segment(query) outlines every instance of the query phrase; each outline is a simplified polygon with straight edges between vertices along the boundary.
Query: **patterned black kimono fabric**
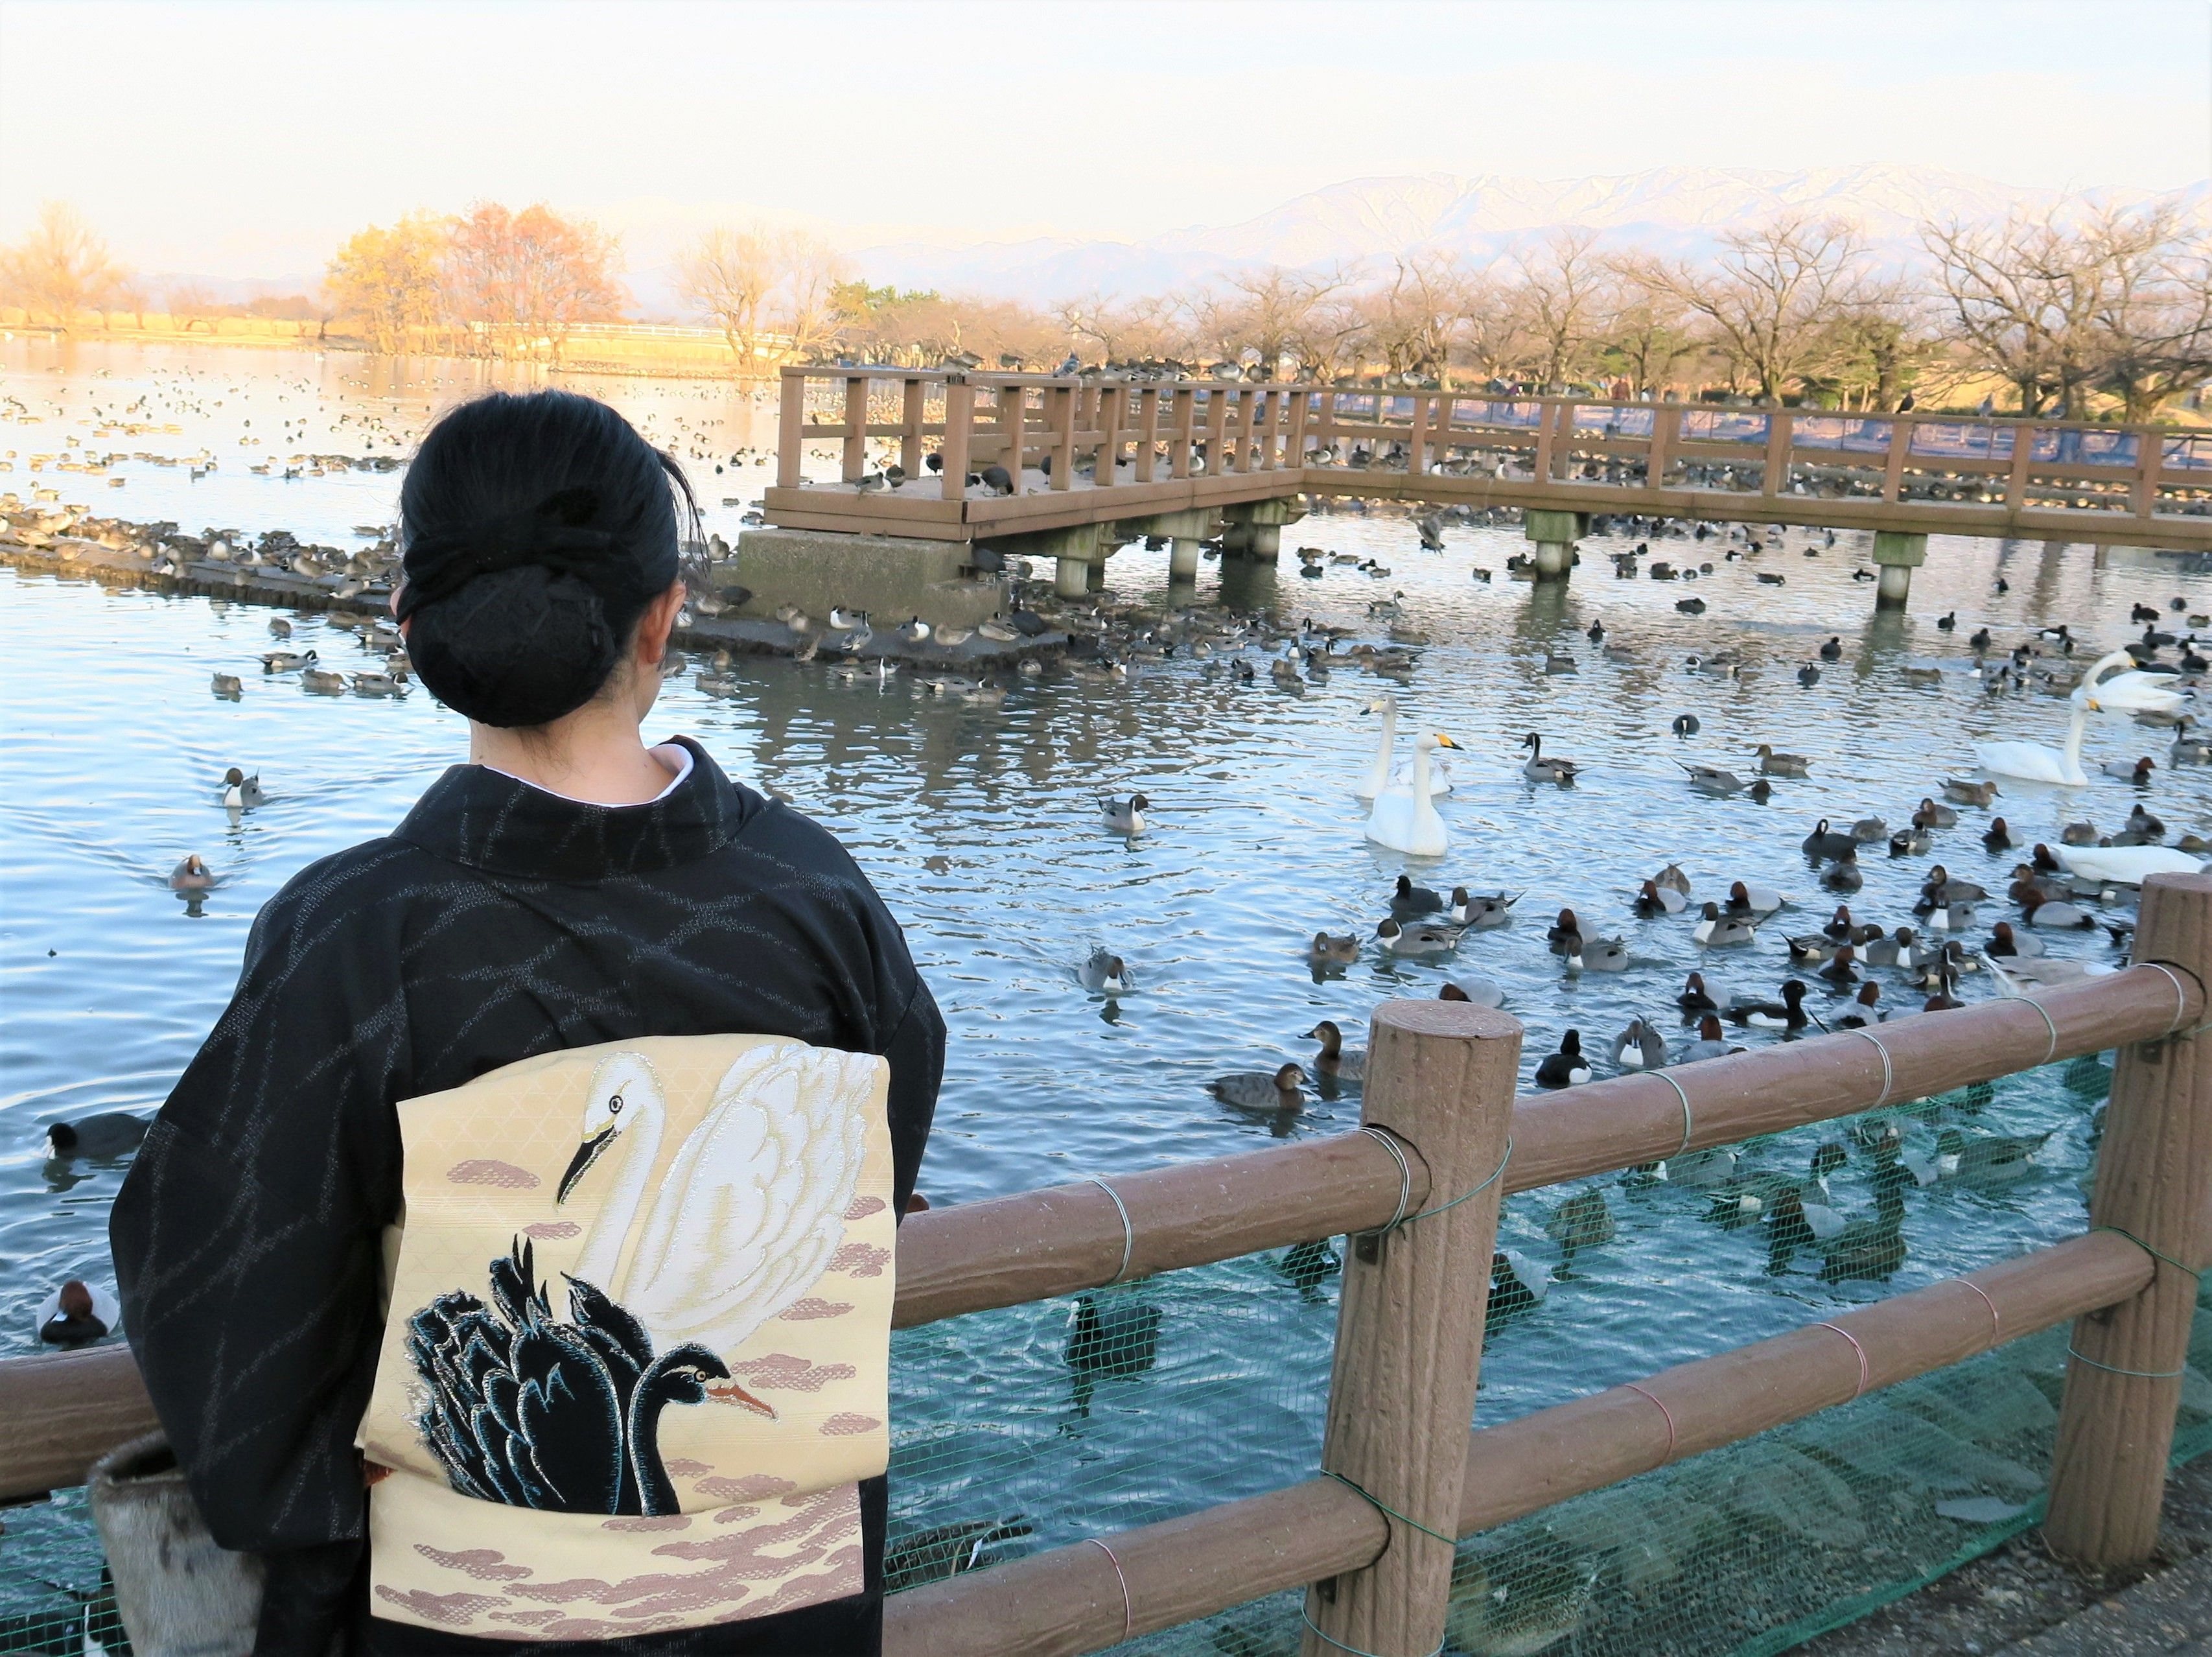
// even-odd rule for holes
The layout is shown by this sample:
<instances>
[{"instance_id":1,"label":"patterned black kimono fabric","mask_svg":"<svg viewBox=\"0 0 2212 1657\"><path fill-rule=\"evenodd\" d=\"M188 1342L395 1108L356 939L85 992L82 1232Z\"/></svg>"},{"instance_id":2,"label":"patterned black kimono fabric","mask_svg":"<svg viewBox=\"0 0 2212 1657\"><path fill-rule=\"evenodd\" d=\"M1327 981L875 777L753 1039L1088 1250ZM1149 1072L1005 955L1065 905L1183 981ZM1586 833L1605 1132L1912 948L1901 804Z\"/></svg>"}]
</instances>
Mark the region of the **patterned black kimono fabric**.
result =
<instances>
[{"instance_id":1,"label":"patterned black kimono fabric","mask_svg":"<svg viewBox=\"0 0 2212 1657\"><path fill-rule=\"evenodd\" d=\"M110 1228L129 1336L157 1410L217 1541L268 1556L270 1571L258 1654L321 1657L341 1630L355 1654L587 1653L618 1657L878 1653L886 1502L883 1478L861 1485L867 1590L852 1599L694 1631L583 1642L483 1641L374 1619L367 1590L366 1506L355 1434L371 1391L380 1337L380 1234L398 1213L403 1157L393 1106L548 1051L638 1037L758 1033L886 1057L896 1209L911 1195L940 1082L945 1031L896 923L848 854L816 823L730 780L695 743L693 772L660 802L615 809L572 802L480 766L448 769L393 833L314 863L289 882L257 918L234 998L161 1112L116 1202Z\"/></svg>"}]
</instances>

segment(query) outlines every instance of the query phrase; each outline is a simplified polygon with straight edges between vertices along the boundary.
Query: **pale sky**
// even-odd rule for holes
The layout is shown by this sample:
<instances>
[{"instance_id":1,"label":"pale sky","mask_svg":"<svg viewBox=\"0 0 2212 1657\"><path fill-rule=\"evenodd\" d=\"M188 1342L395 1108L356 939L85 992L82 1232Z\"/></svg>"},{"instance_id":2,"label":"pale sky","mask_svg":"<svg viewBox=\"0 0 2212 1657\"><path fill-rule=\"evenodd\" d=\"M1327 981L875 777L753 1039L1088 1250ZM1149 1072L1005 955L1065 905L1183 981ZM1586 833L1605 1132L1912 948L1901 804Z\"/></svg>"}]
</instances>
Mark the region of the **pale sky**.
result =
<instances>
[{"instance_id":1,"label":"pale sky","mask_svg":"<svg viewBox=\"0 0 2212 1657\"><path fill-rule=\"evenodd\" d=\"M1940 167L2024 186L2172 188L2212 175L2212 6L2204 0L2070 0L2057 4L1931 0L1508 1L1504 3L1274 3L813 4L689 3L119 3L0 0L0 238L15 236L46 196L73 200L140 269L231 276L312 274L349 230L421 207L453 211L485 197L592 213L612 227L781 214L810 216L851 243L917 234L965 242L1044 233L1122 239L1245 219L1303 192L1356 177L1434 172L1568 178L1677 166L1796 170L1887 161Z\"/></svg>"}]
</instances>

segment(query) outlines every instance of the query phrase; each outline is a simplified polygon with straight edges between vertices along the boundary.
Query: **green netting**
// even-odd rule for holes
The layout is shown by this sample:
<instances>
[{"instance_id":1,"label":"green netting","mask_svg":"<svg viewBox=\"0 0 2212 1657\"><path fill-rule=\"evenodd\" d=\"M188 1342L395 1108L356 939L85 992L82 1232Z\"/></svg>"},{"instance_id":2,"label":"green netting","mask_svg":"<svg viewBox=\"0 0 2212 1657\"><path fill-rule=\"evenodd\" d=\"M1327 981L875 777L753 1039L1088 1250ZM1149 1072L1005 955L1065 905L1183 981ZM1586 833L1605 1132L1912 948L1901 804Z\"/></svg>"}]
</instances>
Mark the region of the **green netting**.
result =
<instances>
[{"instance_id":1,"label":"green netting","mask_svg":"<svg viewBox=\"0 0 2212 1657\"><path fill-rule=\"evenodd\" d=\"M1490 1423L2003 1258L2078 1231L2109 1066L2085 1059L1919 1104L1826 1124L1674 1164L1664 1180L1632 1176L1510 1198L1502 1219L1480 1416ZM1898 1598L2039 1521L2063 1371L2063 1328L1462 1542L1447 1647L1461 1653L1765 1656ZM945 1320L894 1337L890 1575L895 1589L1291 1484L1318 1467L1336 1309L1336 1248L1271 1252L1065 1300ZM125 1650L78 1491L0 1515L0 1652ZM1127 1645L1127 1653L1285 1657L1297 1648L1299 1597L1286 1593ZM2197 1331L2173 1454L2177 1463L2212 1449L2212 1319ZM1798 1195L1856 1229L1826 1239L1771 1219L1829 1144L1845 1152L1826 1191ZM1998 1152L1999 1135L2033 1142Z\"/></svg>"}]
</instances>

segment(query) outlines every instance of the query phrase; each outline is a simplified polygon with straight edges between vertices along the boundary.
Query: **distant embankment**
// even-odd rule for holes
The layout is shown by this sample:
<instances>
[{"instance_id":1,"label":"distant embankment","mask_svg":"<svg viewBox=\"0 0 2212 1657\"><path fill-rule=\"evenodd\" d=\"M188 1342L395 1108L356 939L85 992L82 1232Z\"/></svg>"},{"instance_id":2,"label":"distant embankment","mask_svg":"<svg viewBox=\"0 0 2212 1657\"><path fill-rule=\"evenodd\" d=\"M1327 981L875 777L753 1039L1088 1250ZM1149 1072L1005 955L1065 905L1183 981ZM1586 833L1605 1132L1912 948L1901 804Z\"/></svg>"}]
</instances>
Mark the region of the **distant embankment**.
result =
<instances>
[{"instance_id":1,"label":"distant embankment","mask_svg":"<svg viewBox=\"0 0 2212 1657\"><path fill-rule=\"evenodd\" d=\"M733 378L733 355L718 330L677 326L616 323L579 325L568 332L559 352L558 365L563 371L690 378ZM84 312L66 332L72 338L137 342L211 344L371 351L370 341L321 321L233 315L173 315L168 313ZM51 333L64 332L18 308L0 307L0 331ZM491 356L491 352L470 352L448 333L423 339L421 356ZM774 377L781 361L762 358L757 361L753 375L765 382ZM550 339L538 340L528 360L550 363L554 356Z\"/></svg>"}]
</instances>

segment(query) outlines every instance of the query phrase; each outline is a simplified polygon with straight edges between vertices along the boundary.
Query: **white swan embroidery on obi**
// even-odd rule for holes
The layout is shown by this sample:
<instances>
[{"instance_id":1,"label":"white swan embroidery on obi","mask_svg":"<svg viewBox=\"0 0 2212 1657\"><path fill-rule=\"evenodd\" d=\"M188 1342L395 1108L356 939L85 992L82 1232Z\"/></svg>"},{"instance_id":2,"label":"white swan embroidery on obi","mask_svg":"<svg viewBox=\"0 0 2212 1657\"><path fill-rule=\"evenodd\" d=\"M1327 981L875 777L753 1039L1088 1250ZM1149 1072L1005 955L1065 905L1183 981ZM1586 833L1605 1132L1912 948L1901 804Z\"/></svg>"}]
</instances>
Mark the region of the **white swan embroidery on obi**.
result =
<instances>
[{"instance_id":1,"label":"white swan embroidery on obi","mask_svg":"<svg viewBox=\"0 0 2212 1657\"><path fill-rule=\"evenodd\" d=\"M622 1157L570 1276L597 1287L639 1321L658 1345L696 1344L726 1356L817 1284L844 1240L844 1215L854 1197L865 1153L866 1112L879 1061L871 1056L791 1045L764 1045L744 1052L721 1078L706 1112L679 1147L647 1208L647 1190L668 1121L665 1098L655 1072L641 1055L617 1051L597 1066L583 1114L581 1141L560 1183L556 1200L565 1202L617 1141ZM733 1382L708 1387L709 1396L774 1416L773 1409Z\"/></svg>"}]
</instances>

